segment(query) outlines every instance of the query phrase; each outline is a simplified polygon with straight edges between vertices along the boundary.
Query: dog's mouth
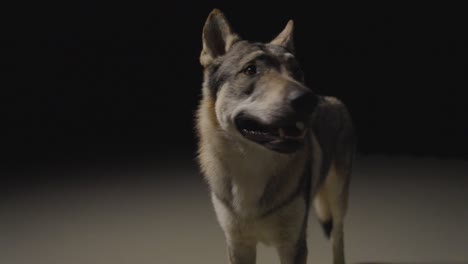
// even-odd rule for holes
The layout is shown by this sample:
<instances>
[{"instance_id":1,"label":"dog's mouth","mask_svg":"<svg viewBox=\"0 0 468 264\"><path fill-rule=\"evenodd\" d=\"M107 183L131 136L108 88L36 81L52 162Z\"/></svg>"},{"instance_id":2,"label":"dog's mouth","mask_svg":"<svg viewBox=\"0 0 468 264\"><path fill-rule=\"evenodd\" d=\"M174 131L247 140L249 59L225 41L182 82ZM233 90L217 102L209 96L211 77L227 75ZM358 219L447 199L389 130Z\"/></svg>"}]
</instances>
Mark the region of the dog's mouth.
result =
<instances>
[{"instance_id":1,"label":"dog's mouth","mask_svg":"<svg viewBox=\"0 0 468 264\"><path fill-rule=\"evenodd\" d=\"M307 130L305 123L301 121L292 121L273 124L264 124L253 118L243 115L236 117L235 121L238 131L246 138L270 149L282 153L293 153L303 146L305 137Z\"/></svg>"}]
</instances>

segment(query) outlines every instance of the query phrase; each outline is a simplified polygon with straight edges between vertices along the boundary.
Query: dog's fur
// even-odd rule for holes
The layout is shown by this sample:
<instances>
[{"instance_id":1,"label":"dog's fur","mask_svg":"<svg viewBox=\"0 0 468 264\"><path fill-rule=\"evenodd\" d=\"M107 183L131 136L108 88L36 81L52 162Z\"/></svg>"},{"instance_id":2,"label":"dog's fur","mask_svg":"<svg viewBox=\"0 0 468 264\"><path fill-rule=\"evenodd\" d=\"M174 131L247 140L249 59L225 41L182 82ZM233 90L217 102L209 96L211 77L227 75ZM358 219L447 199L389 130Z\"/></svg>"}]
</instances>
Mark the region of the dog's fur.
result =
<instances>
[{"instance_id":1,"label":"dog's fur","mask_svg":"<svg viewBox=\"0 0 468 264\"><path fill-rule=\"evenodd\" d=\"M322 224L326 235L332 239L334 264L344 264L343 225L347 205L348 189L354 149L354 133L350 116L344 104L334 97L320 96L305 86L303 76L294 55L293 34L293 23L291 19L282 32L269 43L253 43L242 39L232 29L226 18L220 10L214 9L209 15L204 26L202 35L203 45L200 61L204 69L204 80L201 99L196 116L196 125L199 141L198 162L211 191L212 202L220 225L225 233L229 264L254 264L256 256L256 244L260 242L274 246L277 250L282 264L293 264L306 263L307 254L306 231L309 204L313 202L319 220ZM302 102L299 108L295 106L299 96Z\"/></svg>"}]
</instances>

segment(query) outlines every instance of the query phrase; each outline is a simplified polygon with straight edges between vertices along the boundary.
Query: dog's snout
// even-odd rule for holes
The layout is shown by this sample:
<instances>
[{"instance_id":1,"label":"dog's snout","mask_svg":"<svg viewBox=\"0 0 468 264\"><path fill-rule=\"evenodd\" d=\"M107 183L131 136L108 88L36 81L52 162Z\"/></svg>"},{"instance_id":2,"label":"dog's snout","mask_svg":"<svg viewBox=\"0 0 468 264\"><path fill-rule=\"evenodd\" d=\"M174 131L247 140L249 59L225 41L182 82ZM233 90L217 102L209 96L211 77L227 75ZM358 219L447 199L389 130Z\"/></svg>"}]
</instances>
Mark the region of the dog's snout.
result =
<instances>
[{"instance_id":1,"label":"dog's snout","mask_svg":"<svg viewBox=\"0 0 468 264\"><path fill-rule=\"evenodd\" d=\"M316 106L318 102L317 96L312 92L309 90L304 90L306 89L302 90L297 90L290 94L289 98L292 107L295 112L300 115L307 115L312 113Z\"/></svg>"}]
</instances>

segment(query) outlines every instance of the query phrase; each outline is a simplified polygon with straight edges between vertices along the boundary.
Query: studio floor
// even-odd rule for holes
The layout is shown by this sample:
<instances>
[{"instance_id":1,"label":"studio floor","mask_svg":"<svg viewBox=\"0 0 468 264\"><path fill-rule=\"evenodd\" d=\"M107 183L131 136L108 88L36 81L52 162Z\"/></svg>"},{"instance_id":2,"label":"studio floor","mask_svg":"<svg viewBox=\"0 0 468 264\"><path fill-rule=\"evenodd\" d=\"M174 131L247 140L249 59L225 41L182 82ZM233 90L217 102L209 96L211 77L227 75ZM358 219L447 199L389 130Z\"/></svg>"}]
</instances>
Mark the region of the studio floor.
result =
<instances>
[{"instance_id":1,"label":"studio floor","mask_svg":"<svg viewBox=\"0 0 468 264\"><path fill-rule=\"evenodd\" d=\"M135 264L227 263L223 235L216 221L206 187L197 169L196 163L191 158L182 158L141 166L106 167L55 171L55 176L36 181L35 186L22 189L17 186L3 195L0 201L0 263L5 264L118 264L122 263ZM374 155L376 156L357 156L351 185L349 210L345 223L345 236L347 263L468 263L468 161L421 157ZM331 249L312 211L309 223L309 263L331 263ZM257 263L278 263L274 249L259 245Z\"/></svg>"}]
</instances>

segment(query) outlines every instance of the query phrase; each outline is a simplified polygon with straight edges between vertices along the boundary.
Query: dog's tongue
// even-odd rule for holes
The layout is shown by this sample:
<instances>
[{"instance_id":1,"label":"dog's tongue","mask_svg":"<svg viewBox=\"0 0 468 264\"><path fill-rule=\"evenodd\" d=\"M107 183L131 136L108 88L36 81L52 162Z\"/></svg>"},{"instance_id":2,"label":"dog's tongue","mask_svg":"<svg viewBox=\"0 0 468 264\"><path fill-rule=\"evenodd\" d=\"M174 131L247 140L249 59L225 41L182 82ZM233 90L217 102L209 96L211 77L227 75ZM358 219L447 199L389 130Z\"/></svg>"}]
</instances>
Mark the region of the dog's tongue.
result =
<instances>
[{"instance_id":1,"label":"dog's tongue","mask_svg":"<svg viewBox=\"0 0 468 264\"><path fill-rule=\"evenodd\" d=\"M279 134L281 138L292 138L294 139L303 138L305 134L305 128L303 123L299 122L294 125L288 126L287 126L279 128Z\"/></svg>"}]
</instances>

